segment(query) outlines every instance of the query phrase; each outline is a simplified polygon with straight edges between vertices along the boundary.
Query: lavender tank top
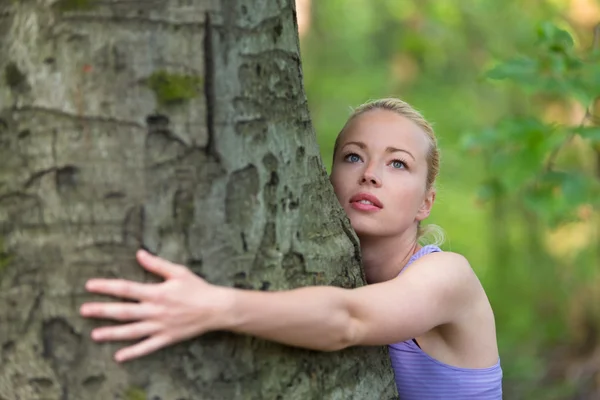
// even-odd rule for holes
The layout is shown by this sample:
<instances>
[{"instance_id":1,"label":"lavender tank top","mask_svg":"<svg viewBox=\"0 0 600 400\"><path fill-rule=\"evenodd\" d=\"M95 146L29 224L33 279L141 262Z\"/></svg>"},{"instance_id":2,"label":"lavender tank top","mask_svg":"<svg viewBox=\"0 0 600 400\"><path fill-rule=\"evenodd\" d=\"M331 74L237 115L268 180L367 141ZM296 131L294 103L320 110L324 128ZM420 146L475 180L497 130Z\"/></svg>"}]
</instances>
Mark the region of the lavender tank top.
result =
<instances>
[{"instance_id":1,"label":"lavender tank top","mask_svg":"<svg viewBox=\"0 0 600 400\"><path fill-rule=\"evenodd\" d=\"M481 400L502 400L502 371L499 360L493 367L478 369L460 368L445 364L433 358L427 354L411 339L403 342L395 343L388 346L396 384L400 400L433 400L437 399L454 400L474 399ZM405 268L419 258L430 253L442 251L438 246L429 245L423 247L411 257Z\"/></svg>"}]
</instances>

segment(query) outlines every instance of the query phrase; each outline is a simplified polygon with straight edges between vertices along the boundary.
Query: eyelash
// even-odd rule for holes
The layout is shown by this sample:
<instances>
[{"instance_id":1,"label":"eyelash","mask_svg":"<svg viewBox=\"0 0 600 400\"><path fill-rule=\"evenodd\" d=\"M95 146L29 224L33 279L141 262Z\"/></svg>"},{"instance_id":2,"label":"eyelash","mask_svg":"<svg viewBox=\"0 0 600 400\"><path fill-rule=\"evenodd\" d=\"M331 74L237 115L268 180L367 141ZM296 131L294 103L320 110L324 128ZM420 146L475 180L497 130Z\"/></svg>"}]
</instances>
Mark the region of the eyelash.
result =
<instances>
[{"instance_id":1,"label":"eyelash","mask_svg":"<svg viewBox=\"0 0 600 400\"><path fill-rule=\"evenodd\" d=\"M401 163L403 165L403 169L408 169L408 166L406 162L402 159L396 158L398 159L395 159L391 160L390 164L397 162ZM345 154L343 160L345 161L353 163L353 162L349 160L350 155L351 156L355 156L359 158L361 157L357 154L352 152ZM402 169L400 168L393 168L396 169Z\"/></svg>"},{"instance_id":2,"label":"eyelash","mask_svg":"<svg viewBox=\"0 0 600 400\"><path fill-rule=\"evenodd\" d=\"M408 169L408 165L407 164L404 160L400 159L395 159L391 161L391 163L398 162L400 162L403 166L404 169ZM398 168L397 168L395 169L400 169Z\"/></svg>"},{"instance_id":3,"label":"eyelash","mask_svg":"<svg viewBox=\"0 0 600 400\"><path fill-rule=\"evenodd\" d=\"M350 152L350 153L345 154L343 158L345 160L343 161L351 162L353 162L349 160L350 156L355 156L359 158L361 157L358 154Z\"/></svg>"}]
</instances>

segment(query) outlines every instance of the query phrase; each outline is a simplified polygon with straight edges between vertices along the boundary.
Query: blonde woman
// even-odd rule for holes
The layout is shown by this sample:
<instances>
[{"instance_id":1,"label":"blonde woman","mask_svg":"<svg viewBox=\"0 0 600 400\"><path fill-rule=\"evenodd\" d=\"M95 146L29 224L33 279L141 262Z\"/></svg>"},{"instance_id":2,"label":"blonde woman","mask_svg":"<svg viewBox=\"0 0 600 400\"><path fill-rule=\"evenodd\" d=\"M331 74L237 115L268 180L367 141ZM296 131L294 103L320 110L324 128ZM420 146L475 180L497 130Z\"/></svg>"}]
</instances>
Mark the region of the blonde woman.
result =
<instances>
[{"instance_id":1,"label":"blonde woman","mask_svg":"<svg viewBox=\"0 0 600 400\"><path fill-rule=\"evenodd\" d=\"M90 280L86 287L91 292L133 299L138 303L90 303L82 305L81 314L86 317L133 321L123 325L94 329L92 339L99 341L146 339L116 353L115 358L120 362L143 356L166 346L214 330L225 330L252 335L288 345L323 351L334 351L357 345L388 345L398 391L401 399L502 399L502 370L500 364L493 311L483 288L467 260L459 254L443 251L436 245L420 246L421 222L428 217L435 200L434 184L439 171L439 152L432 127L420 114L403 101L396 99L383 99L367 103L355 110L336 139L331 179L336 194L359 238L368 285L354 289L321 286L274 292L250 291L212 285L185 268L139 250L137 257L142 267L166 279L162 284L147 284L118 280Z\"/></svg>"}]
</instances>

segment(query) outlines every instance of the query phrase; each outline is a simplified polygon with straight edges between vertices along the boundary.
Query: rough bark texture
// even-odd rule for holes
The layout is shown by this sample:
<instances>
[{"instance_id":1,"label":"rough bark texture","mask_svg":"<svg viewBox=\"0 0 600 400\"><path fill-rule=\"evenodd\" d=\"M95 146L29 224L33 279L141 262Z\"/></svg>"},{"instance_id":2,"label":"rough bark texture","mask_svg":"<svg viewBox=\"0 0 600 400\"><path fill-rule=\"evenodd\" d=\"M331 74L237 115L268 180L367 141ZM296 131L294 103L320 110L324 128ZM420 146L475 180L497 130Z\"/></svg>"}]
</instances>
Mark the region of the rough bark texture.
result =
<instances>
[{"instance_id":1,"label":"rough bark texture","mask_svg":"<svg viewBox=\"0 0 600 400\"><path fill-rule=\"evenodd\" d=\"M289 0L167 0L127 1L63 0L0 0L0 379L0 399L220 399L384 399L396 396L385 348L360 348L334 353L309 352L233 334L209 334L121 366L112 361L112 353L124 344L94 344L88 337L92 327L101 324L78 317L79 304L93 298L82 290L85 279L97 276L152 280L132 259L139 245L187 266L213 283L264 290L274 290L313 284L362 285L357 242L334 197L318 153L304 94L293 3Z\"/></svg>"}]
</instances>

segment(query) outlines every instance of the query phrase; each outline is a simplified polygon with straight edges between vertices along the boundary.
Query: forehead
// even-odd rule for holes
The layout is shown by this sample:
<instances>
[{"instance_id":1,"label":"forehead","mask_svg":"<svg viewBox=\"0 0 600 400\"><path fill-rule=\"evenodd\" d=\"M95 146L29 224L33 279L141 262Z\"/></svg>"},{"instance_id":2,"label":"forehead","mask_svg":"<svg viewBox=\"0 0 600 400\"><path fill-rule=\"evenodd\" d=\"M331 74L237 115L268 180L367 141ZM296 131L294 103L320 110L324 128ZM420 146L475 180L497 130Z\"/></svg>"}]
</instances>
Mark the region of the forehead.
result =
<instances>
[{"instance_id":1,"label":"forehead","mask_svg":"<svg viewBox=\"0 0 600 400\"><path fill-rule=\"evenodd\" d=\"M345 128L340 137L338 142L340 147L350 141L359 141L363 142L370 148L374 150L392 147L404 149L409 151L417 158L424 158L429 148L429 140L425 132L415 123L409 119L394 112L386 110L372 110L358 116L353 119Z\"/></svg>"}]
</instances>

